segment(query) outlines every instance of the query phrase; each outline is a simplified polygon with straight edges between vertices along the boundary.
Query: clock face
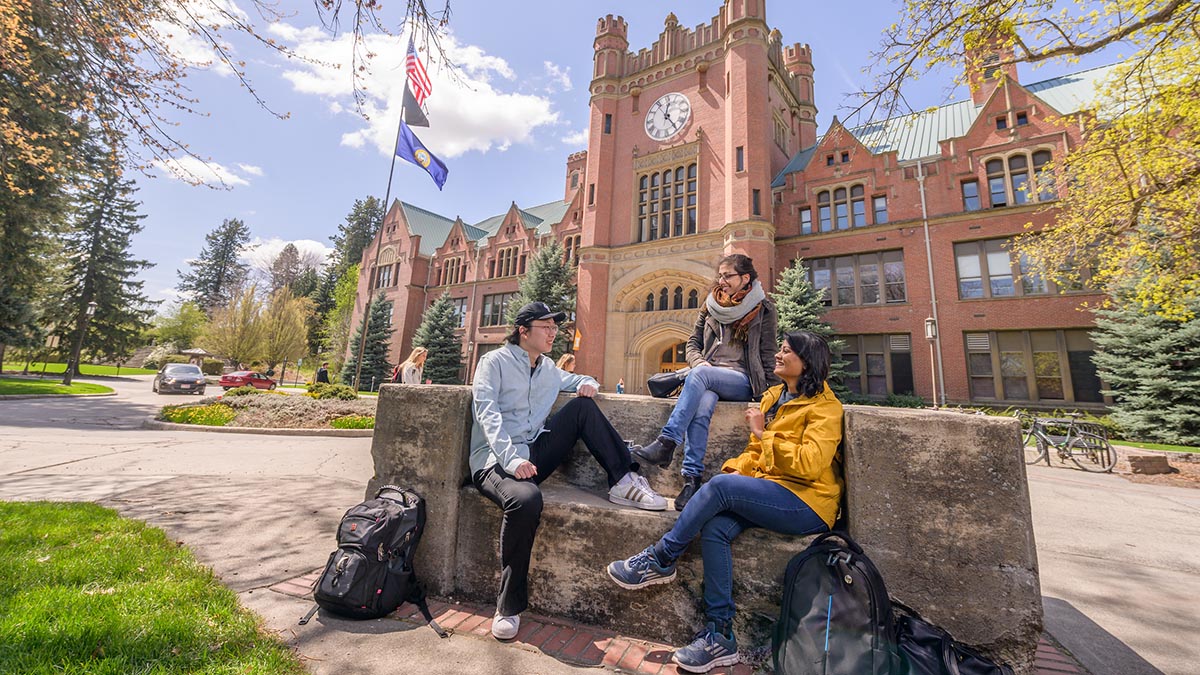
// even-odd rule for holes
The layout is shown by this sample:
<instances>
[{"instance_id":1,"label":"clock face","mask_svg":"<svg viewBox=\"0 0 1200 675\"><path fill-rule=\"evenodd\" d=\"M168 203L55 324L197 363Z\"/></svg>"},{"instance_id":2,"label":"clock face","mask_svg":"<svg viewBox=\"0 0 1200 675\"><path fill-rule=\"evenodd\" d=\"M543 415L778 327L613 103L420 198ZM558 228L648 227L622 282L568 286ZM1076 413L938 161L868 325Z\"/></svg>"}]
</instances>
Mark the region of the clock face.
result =
<instances>
[{"instance_id":1,"label":"clock face","mask_svg":"<svg viewBox=\"0 0 1200 675\"><path fill-rule=\"evenodd\" d=\"M650 106L645 119L645 129L648 136L657 141L663 141L677 134L684 128L690 117L691 108L687 97L680 93L668 93L657 100Z\"/></svg>"}]
</instances>

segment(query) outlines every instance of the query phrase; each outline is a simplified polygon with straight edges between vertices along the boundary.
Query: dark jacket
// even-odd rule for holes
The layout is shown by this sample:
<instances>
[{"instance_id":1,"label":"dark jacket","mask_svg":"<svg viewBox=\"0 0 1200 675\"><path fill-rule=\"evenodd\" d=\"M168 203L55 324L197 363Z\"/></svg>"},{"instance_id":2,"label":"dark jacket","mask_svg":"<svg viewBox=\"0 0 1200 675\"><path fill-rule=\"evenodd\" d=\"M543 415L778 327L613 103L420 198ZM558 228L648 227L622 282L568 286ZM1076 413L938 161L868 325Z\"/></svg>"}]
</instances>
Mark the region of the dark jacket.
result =
<instances>
[{"instance_id":1,"label":"dark jacket","mask_svg":"<svg viewBox=\"0 0 1200 675\"><path fill-rule=\"evenodd\" d=\"M781 383L774 373L774 356L776 349L777 311L769 298L764 298L759 313L749 326L746 343L743 347L744 361L754 398L758 399L770 387ZM720 334L719 323L709 315L707 309L702 309L694 328L693 334L687 343L686 354L688 362L693 368L706 360L703 356L711 352Z\"/></svg>"}]
</instances>

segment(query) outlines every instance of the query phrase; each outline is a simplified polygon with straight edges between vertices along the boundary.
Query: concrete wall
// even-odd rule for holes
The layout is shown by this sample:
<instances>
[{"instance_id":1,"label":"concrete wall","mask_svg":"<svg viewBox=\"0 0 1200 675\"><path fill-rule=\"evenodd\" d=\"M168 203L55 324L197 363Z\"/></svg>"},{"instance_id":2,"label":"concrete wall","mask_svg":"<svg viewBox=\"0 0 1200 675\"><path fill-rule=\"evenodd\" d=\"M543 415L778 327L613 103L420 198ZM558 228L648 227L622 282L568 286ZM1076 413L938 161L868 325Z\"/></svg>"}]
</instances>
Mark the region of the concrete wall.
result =
<instances>
[{"instance_id":1,"label":"concrete wall","mask_svg":"<svg viewBox=\"0 0 1200 675\"><path fill-rule=\"evenodd\" d=\"M850 406L846 413L845 464L849 529L881 569L891 593L963 639L1015 666L1018 673L1032 672L1033 654L1041 627L1042 611L1024 465L1019 459L1017 422L951 413ZM598 624L644 638L683 643L700 623L702 567L696 544L681 559L677 582L639 591L624 591L607 579L606 563L636 553L671 528L676 511L654 513L618 507L607 502L605 477L580 443L564 466L543 485L545 504L530 575L532 611ZM416 489L428 500L428 526L417 558L418 572L433 594L493 603L498 583L498 538L500 511L470 485L466 460L470 423L470 393L467 387L387 385L381 390L373 448L375 474L368 491L392 481ZM752 529L735 542L735 598L739 609L735 627L744 648L765 644L777 612L785 563L808 544L805 540ZM625 438L640 444L654 439L674 402L639 396L601 395L596 400ZM709 474L745 447L744 403L718 404L706 462ZM654 489L670 499L679 491L681 452L668 469L642 468Z\"/></svg>"}]
</instances>

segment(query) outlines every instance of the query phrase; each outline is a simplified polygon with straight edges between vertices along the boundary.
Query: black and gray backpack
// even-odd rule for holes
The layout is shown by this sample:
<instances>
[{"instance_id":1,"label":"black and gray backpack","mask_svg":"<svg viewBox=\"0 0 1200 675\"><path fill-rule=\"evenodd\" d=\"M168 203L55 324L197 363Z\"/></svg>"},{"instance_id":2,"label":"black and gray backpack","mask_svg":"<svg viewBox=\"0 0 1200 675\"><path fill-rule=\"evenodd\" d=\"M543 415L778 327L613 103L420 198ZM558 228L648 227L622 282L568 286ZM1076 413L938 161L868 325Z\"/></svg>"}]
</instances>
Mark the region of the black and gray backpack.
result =
<instances>
[{"instance_id":1,"label":"black and gray backpack","mask_svg":"<svg viewBox=\"0 0 1200 675\"><path fill-rule=\"evenodd\" d=\"M337 533L338 548L331 554L323 571L314 586L315 606L299 622L306 625L318 608L343 617L355 619L373 619L388 615L406 601L416 605L429 625L443 637L448 635L433 619L426 602L424 591L414 572L413 559L425 525L425 502L416 492L388 484L380 488L375 497L350 508L340 521Z\"/></svg>"},{"instance_id":2,"label":"black and gray backpack","mask_svg":"<svg viewBox=\"0 0 1200 675\"><path fill-rule=\"evenodd\" d=\"M845 532L835 531L817 536L809 547L791 559L785 573L782 606L772 639L775 672L781 675L806 675L812 673L833 673L851 675L891 675L898 665L893 629L891 601L881 575L859 546Z\"/></svg>"}]
</instances>

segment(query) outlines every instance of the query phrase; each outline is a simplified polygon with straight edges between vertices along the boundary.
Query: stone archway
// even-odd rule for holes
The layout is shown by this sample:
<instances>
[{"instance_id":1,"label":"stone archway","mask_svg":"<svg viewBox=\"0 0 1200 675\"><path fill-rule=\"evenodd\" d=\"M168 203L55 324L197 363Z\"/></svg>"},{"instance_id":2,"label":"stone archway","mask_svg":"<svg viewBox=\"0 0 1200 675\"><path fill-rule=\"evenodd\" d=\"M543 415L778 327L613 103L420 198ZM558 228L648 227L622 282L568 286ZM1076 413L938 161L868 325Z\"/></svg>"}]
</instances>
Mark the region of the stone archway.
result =
<instances>
[{"instance_id":1,"label":"stone archway","mask_svg":"<svg viewBox=\"0 0 1200 675\"><path fill-rule=\"evenodd\" d=\"M664 351L681 342L685 342L691 335L689 324L673 321L666 321L649 327L634 335L626 352L623 370L627 394L648 394L644 383L650 375L659 372Z\"/></svg>"}]
</instances>

